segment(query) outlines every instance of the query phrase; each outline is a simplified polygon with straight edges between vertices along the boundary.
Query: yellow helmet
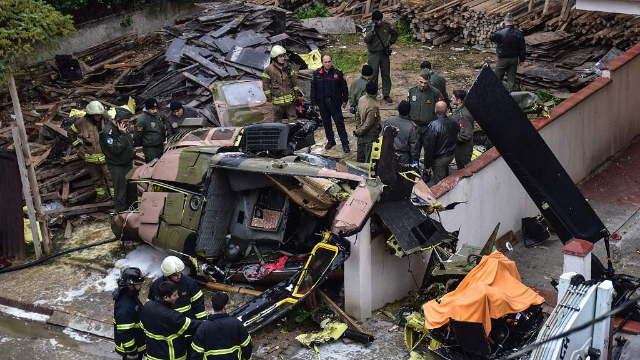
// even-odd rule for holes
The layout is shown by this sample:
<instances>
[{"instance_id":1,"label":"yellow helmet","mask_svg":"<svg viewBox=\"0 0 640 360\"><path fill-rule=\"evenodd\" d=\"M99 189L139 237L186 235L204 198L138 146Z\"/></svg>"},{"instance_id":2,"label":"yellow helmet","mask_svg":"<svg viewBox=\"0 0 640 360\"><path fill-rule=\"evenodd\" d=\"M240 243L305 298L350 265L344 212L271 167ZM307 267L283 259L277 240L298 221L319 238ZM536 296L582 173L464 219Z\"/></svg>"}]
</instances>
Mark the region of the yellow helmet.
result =
<instances>
[{"instance_id":1,"label":"yellow helmet","mask_svg":"<svg viewBox=\"0 0 640 360\"><path fill-rule=\"evenodd\" d=\"M163 275L167 277L172 275L183 271L185 267L184 263L178 257L174 256L167 256L163 261L161 265L161 271Z\"/></svg>"},{"instance_id":2,"label":"yellow helmet","mask_svg":"<svg viewBox=\"0 0 640 360\"><path fill-rule=\"evenodd\" d=\"M270 54L271 58L275 58L281 55L285 55L286 53L286 49L283 47L279 45L274 45L271 50Z\"/></svg>"},{"instance_id":3,"label":"yellow helmet","mask_svg":"<svg viewBox=\"0 0 640 360\"><path fill-rule=\"evenodd\" d=\"M103 105L98 101L92 101L87 105L85 110L88 115L99 115L103 114L104 110L105 110Z\"/></svg>"}]
</instances>

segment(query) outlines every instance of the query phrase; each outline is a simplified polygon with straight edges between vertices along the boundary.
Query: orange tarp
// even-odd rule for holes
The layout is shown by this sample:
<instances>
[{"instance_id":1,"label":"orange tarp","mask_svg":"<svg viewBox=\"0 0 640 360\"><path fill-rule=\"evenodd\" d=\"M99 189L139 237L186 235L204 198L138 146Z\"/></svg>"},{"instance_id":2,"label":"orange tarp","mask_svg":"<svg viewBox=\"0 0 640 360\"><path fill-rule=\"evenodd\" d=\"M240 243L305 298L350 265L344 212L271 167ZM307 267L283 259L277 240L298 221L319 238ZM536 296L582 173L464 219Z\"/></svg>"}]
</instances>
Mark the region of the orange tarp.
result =
<instances>
[{"instance_id":1,"label":"orange tarp","mask_svg":"<svg viewBox=\"0 0 640 360\"><path fill-rule=\"evenodd\" d=\"M508 314L521 312L533 305L543 304L544 299L530 288L522 284L519 273L514 262L510 260L498 251L494 251L491 255L483 257L480 263L466 276L455 290L442 297L440 305L433 299L422 306L425 316L425 328L430 329L438 328L448 323L450 318L459 321L483 323L486 334L491 332L491 318L496 319Z\"/></svg>"}]
</instances>

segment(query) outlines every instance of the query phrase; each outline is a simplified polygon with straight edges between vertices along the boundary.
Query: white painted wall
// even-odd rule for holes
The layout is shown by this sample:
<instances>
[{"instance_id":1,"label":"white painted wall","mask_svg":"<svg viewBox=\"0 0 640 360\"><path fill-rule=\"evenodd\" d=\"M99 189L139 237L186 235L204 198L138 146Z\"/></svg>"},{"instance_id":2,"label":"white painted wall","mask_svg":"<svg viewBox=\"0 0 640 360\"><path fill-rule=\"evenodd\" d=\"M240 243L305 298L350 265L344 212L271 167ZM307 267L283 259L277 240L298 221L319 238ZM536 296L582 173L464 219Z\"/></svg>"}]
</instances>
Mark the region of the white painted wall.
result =
<instances>
[{"instance_id":1,"label":"white painted wall","mask_svg":"<svg viewBox=\"0 0 640 360\"><path fill-rule=\"evenodd\" d=\"M592 95L540 130L541 135L575 182L581 181L613 155L622 149L633 139L640 134L640 103L638 96L640 91L640 55L610 74L612 82ZM455 209L442 214L443 223L446 228L453 229L460 227L460 242L480 245L484 243L497 223L501 221L500 236L511 230L517 232L521 229L520 218L539 214L538 210L502 158L499 158L471 177L462 179L452 190L437 199L445 205L457 201L467 201L467 204L458 205Z\"/></svg>"},{"instance_id":2,"label":"white painted wall","mask_svg":"<svg viewBox=\"0 0 640 360\"><path fill-rule=\"evenodd\" d=\"M576 0L576 9L581 10L598 11L615 13L630 14L640 15L640 2L637 0Z\"/></svg>"}]
</instances>

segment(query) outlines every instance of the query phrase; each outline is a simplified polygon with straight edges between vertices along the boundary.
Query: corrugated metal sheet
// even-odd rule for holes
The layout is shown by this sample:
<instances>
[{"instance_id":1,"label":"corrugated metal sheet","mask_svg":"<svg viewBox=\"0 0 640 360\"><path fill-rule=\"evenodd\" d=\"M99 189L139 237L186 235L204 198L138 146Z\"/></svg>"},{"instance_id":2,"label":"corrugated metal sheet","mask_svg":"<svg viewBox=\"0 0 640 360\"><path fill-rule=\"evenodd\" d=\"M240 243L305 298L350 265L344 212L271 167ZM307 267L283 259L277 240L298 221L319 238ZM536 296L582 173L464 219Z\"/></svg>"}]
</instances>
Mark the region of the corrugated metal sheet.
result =
<instances>
[{"instance_id":1,"label":"corrugated metal sheet","mask_svg":"<svg viewBox=\"0 0 640 360\"><path fill-rule=\"evenodd\" d=\"M12 152L0 150L0 255L9 258L15 257L22 260L25 256L25 248L23 218L23 213L22 209L24 205L22 193L22 188L16 155Z\"/></svg>"}]
</instances>

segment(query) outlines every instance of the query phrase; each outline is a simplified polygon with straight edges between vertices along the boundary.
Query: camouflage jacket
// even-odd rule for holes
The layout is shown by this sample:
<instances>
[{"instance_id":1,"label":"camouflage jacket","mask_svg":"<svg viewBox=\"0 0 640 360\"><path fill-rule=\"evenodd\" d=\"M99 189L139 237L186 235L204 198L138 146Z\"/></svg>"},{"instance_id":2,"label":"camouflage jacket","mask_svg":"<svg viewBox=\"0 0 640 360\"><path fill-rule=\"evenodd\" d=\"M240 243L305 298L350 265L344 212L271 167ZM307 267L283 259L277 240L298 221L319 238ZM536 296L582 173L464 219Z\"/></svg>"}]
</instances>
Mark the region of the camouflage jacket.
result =
<instances>
[{"instance_id":1,"label":"camouflage jacket","mask_svg":"<svg viewBox=\"0 0 640 360\"><path fill-rule=\"evenodd\" d=\"M273 61L264 71L262 75L262 86L268 102L273 102L274 105L284 105L293 103L294 98L299 90L296 73L288 65L281 69Z\"/></svg>"},{"instance_id":2,"label":"camouflage jacket","mask_svg":"<svg viewBox=\"0 0 640 360\"><path fill-rule=\"evenodd\" d=\"M109 122L103 129L100 135L100 144L108 164L115 165L131 165L135 155L132 136L128 133L122 133L113 122Z\"/></svg>"},{"instance_id":3,"label":"camouflage jacket","mask_svg":"<svg viewBox=\"0 0 640 360\"><path fill-rule=\"evenodd\" d=\"M152 147L161 145L164 143L166 136L166 131L164 123L160 119L158 113L154 115L148 113L145 110L137 119L134 130L134 137L133 135L134 142L137 146Z\"/></svg>"},{"instance_id":4,"label":"camouflage jacket","mask_svg":"<svg viewBox=\"0 0 640 360\"><path fill-rule=\"evenodd\" d=\"M99 141L99 133L110 120L109 116L106 113L102 115L101 121L97 122L85 116L81 118L73 124L68 132L68 136L74 147L78 147L78 156L88 163L103 164L105 163L105 157L102 151Z\"/></svg>"},{"instance_id":5,"label":"camouflage jacket","mask_svg":"<svg viewBox=\"0 0 640 360\"><path fill-rule=\"evenodd\" d=\"M460 131L458 134L457 143L465 143L473 140L474 124L474 119L464 105L462 105L453 112L451 118L459 123Z\"/></svg>"},{"instance_id":6,"label":"camouflage jacket","mask_svg":"<svg viewBox=\"0 0 640 360\"><path fill-rule=\"evenodd\" d=\"M415 86L409 90L407 100L411 105L410 119L417 125L427 125L432 121L436 119L435 108L435 103L444 99L438 90L431 86L424 91L420 90L419 86Z\"/></svg>"},{"instance_id":7,"label":"camouflage jacket","mask_svg":"<svg viewBox=\"0 0 640 360\"><path fill-rule=\"evenodd\" d=\"M379 52L383 51L385 47L389 47L397 41L399 35L396 27L383 20L380 25L376 25L372 22L363 28L363 33L364 41L367 45L368 52Z\"/></svg>"},{"instance_id":8,"label":"camouflage jacket","mask_svg":"<svg viewBox=\"0 0 640 360\"><path fill-rule=\"evenodd\" d=\"M368 136L373 137L379 136L381 129L379 106L376 97L367 94L367 95L360 98L358 105L358 109L356 113L356 133L358 137Z\"/></svg>"}]
</instances>

